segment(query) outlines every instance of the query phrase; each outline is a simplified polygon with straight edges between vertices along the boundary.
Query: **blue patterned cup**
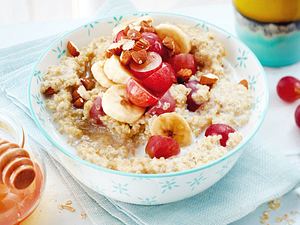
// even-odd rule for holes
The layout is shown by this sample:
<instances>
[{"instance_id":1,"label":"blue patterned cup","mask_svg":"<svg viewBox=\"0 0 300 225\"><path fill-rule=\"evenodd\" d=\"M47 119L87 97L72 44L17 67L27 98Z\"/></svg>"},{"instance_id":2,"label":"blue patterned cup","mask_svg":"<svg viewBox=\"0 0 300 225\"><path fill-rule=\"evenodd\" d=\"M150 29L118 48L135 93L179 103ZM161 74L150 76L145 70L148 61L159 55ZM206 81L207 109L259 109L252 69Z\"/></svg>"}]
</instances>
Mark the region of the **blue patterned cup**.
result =
<instances>
[{"instance_id":1,"label":"blue patterned cup","mask_svg":"<svg viewBox=\"0 0 300 225\"><path fill-rule=\"evenodd\" d=\"M263 0L256 0L252 1L246 0L233 0L236 8L235 14L236 22L235 26L237 34L241 39L256 55L262 64L266 66L277 67L289 65L298 62L300 59L300 0L291 0L291 4L281 0L277 1Z\"/></svg>"},{"instance_id":2,"label":"blue patterned cup","mask_svg":"<svg viewBox=\"0 0 300 225\"><path fill-rule=\"evenodd\" d=\"M95 21L81 27L67 34L63 37L53 43L39 60L33 72L28 91L29 91L31 111L36 123L42 132L56 148L53 148L52 153L71 174L86 186L101 194L110 198L129 203L148 205L162 204L181 200L195 195L205 190L210 187L222 178L234 165L239 158L248 142L257 131L263 120L268 102L268 90L266 86L266 80L263 69L256 57L242 42L225 31L204 21L184 16L164 13L136 13L129 15L120 15ZM129 19L142 15L149 15L154 18L155 24L170 21L175 24L182 24L197 28L201 31L210 31L215 34L217 40L223 44L227 52L226 61L230 63L235 69L237 76L237 80L247 79L249 82L249 90L252 91L254 101L249 123L240 130L244 137L243 141L239 145L224 156L216 160L202 166L188 170L177 172L162 174L136 174L113 170L105 168L81 159L76 153L75 149L67 143L65 137L61 135L52 120L50 114L45 107L45 100L40 92L41 78L46 73L48 66L59 63L62 56L66 55L66 45L69 40L74 40L79 47L87 46L94 38L105 35L111 35L112 29L125 19Z\"/></svg>"}]
</instances>

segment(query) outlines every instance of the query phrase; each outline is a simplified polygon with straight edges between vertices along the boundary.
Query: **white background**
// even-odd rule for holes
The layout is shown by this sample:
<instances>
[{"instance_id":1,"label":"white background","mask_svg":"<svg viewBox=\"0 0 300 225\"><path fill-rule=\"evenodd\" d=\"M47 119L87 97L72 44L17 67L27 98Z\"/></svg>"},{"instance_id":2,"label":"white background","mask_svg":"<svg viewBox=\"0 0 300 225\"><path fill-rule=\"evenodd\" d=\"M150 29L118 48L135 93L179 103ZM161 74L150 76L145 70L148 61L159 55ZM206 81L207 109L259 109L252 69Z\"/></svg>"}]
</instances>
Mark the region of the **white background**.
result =
<instances>
[{"instance_id":1,"label":"white background","mask_svg":"<svg viewBox=\"0 0 300 225\"><path fill-rule=\"evenodd\" d=\"M6 47L16 44L58 33L70 29L79 25L95 14L96 10L104 2L102 0L0 0L0 48ZM294 163L299 163L300 145L300 129L295 126L294 119L294 110L299 103L299 101L293 104L285 104L278 99L275 89L277 83L280 78L285 75L292 75L300 78L300 63L289 67L277 69L266 68L268 75L270 94L270 107L264 124L255 138L262 140L276 151L284 152L287 156L286 160L289 160ZM81 219L80 214L82 211L80 205L70 191L58 174L54 172L53 168L48 168L48 176L45 194L40 205L36 211L29 219L22 223L22 225L62 225L66 224L79 225L88 225L92 223L87 219ZM231 4L229 0L131 0L138 10L147 11L166 11L186 14L206 20L226 29L230 32L234 33L234 22ZM286 223L276 223L275 218L296 210L300 211L300 200L296 190L283 198L281 208L277 211L271 213L271 220L270 224L288 224ZM235 224L242 225L253 225L260 224L260 216L267 206L265 205ZM72 200L76 212L72 213L67 211L62 211L58 209L58 205L68 200ZM300 215L290 216L294 220L294 224L300 224Z\"/></svg>"}]
</instances>

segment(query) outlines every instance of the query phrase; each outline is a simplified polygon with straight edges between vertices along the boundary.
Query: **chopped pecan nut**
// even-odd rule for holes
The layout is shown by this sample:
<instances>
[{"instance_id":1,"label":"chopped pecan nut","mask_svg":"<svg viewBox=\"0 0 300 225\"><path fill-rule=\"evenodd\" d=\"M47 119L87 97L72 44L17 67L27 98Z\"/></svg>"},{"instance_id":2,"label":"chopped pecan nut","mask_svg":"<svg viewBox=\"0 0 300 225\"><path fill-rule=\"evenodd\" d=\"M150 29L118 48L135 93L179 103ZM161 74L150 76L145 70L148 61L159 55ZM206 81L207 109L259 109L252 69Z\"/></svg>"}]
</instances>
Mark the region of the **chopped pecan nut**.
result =
<instances>
[{"instance_id":1,"label":"chopped pecan nut","mask_svg":"<svg viewBox=\"0 0 300 225\"><path fill-rule=\"evenodd\" d=\"M79 93L78 92L78 88L75 88L72 92L71 96L72 94L72 102L74 102L79 98L81 97Z\"/></svg>"},{"instance_id":2,"label":"chopped pecan nut","mask_svg":"<svg viewBox=\"0 0 300 225\"><path fill-rule=\"evenodd\" d=\"M138 51L143 49L148 50L150 46L150 44L146 39L142 38L140 40L136 41L136 42L133 48L134 51Z\"/></svg>"},{"instance_id":3,"label":"chopped pecan nut","mask_svg":"<svg viewBox=\"0 0 300 225\"><path fill-rule=\"evenodd\" d=\"M135 41L133 40L124 40L124 42L122 46L122 48L125 52L125 50L129 50L133 49L134 45L135 45Z\"/></svg>"},{"instance_id":4,"label":"chopped pecan nut","mask_svg":"<svg viewBox=\"0 0 300 225\"><path fill-rule=\"evenodd\" d=\"M162 42L163 44L164 45L168 48L172 50L175 46L174 41L173 39L169 37L165 37Z\"/></svg>"},{"instance_id":5,"label":"chopped pecan nut","mask_svg":"<svg viewBox=\"0 0 300 225\"><path fill-rule=\"evenodd\" d=\"M149 21L141 21L140 26L141 24L141 32L155 32L155 29L154 28Z\"/></svg>"},{"instance_id":6,"label":"chopped pecan nut","mask_svg":"<svg viewBox=\"0 0 300 225\"><path fill-rule=\"evenodd\" d=\"M213 74L205 74L201 76L199 82L199 83L203 85L207 85L210 86L214 84L219 80L218 76L217 76Z\"/></svg>"},{"instance_id":7,"label":"chopped pecan nut","mask_svg":"<svg viewBox=\"0 0 300 225\"><path fill-rule=\"evenodd\" d=\"M177 76L184 80L184 81L188 81L189 79L192 75L192 70L190 69L181 69L177 72Z\"/></svg>"},{"instance_id":8,"label":"chopped pecan nut","mask_svg":"<svg viewBox=\"0 0 300 225\"><path fill-rule=\"evenodd\" d=\"M245 79L242 80L238 83L240 84L247 88L248 90L249 86L248 81Z\"/></svg>"},{"instance_id":9,"label":"chopped pecan nut","mask_svg":"<svg viewBox=\"0 0 300 225\"><path fill-rule=\"evenodd\" d=\"M48 87L44 92L43 94L48 97L49 97L56 93L54 89L52 87Z\"/></svg>"},{"instance_id":10,"label":"chopped pecan nut","mask_svg":"<svg viewBox=\"0 0 300 225\"><path fill-rule=\"evenodd\" d=\"M132 58L134 61L135 62L138 64L143 64L147 59L147 51L143 49L144 50L136 51L132 51L131 54Z\"/></svg>"},{"instance_id":11,"label":"chopped pecan nut","mask_svg":"<svg viewBox=\"0 0 300 225\"><path fill-rule=\"evenodd\" d=\"M108 58L109 58L115 54L112 53L114 52L110 50L106 50L105 53L105 57Z\"/></svg>"},{"instance_id":12,"label":"chopped pecan nut","mask_svg":"<svg viewBox=\"0 0 300 225\"><path fill-rule=\"evenodd\" d=\"M127 33L127 37L132 40L139 40L141 37L141 33L138 31L134 29L129 29Z\"/></svg>"},{"instance_id":13,"label":"chopped pecan nut","mask_svg":"<svg viewBox=\"0 0 300 225\"><path fill-rule=\"evenodd\" d=\"M130 51L126 50L127 51L123 51L120 56L120 62L124 65L128 65L132 58L131 53Z\"/></svg>"},{"instance_id":14,"label":"chopped pecan nut","mask_svg":"<svg viewBox=\"0 0 300 225\"><path fill-rule=\"evenodd\" d=\"M106 57L109 58L113 55L120 55L122 50L122 43L118 43L120 42L116 43L112 43L107 49L105 53Z\"/></svg>"},{"instance_id":15,"label":"chopped pecan nut","mask_svg":"<svg viewBox=\"0 0 300 225\"><path fill-rule=\"evenodd\" d=\"M180 53L179 52L179 48L174 40L170 37L166 36L163 40L162 42L164 46L165 46L169 49L172 50L172 54Z\"/></svg>"},{"instance_id":16,"label":"chopped pecan nut","mask_svg":"<svg viewBox=\"0 0 300 225\"><path fill-rule=\"evenodd\" d=\"M80 55L79 49L77 47L72 41L68 41L67 45L67 49L70 55L74 57L76 57Z\"/></svg>"},{"instance_id":17,"label":"chopped pecan nut","mask_svg":"<svg viewBox=\"0 0 300 225\"><path fill-rule=\"evenodd\" d=\"M126 26L124 30L123 31L126 36L130 28L129 26Z\"/></svg>"},{"instance_id":18,"label":"chopped pecan nut","mask_svg":"<svg viewBox=\"0 0 300 225\"><path fill-rule=\"evenodd\" d=\"M141 25L138 23L133 23L129 24L129 29L133 29L139 32L141 31Z\"/></svg>"},{"instance_id":19,"label":"chopped pecan nut","mask_svg":"<svg viewBox=\"0 0 300 225\"><path fill-rule=\"evenodd\" d=\"M74 101L73 106L76 108L83 108L84 104L84 100L80 97L78 99Z\"/></svg>"},{"instance_id":20,"label":"chopped pecan nut","mask_svg":"<svg viewBox=\"0 0 300 225\"><path fill-rule=\"evenodd\" d=\"M153 27L148 27L142 26L141 28L141 32L149 32L154 33L155 32L155 28Z\"/></svg>"},{"instance_id":21,"label":"chopped pecan nut","mask_svg":"<svg viewBox=\"0 0 300 225\"><path fill-rule=\"evenodd\" d=\"M86 78L81 78L80 80L83 85L86 89L86 90L90 90L94 88L95 86L95 81L91 78L90 78L84 77Z\"/></svg>"}]
</instances>

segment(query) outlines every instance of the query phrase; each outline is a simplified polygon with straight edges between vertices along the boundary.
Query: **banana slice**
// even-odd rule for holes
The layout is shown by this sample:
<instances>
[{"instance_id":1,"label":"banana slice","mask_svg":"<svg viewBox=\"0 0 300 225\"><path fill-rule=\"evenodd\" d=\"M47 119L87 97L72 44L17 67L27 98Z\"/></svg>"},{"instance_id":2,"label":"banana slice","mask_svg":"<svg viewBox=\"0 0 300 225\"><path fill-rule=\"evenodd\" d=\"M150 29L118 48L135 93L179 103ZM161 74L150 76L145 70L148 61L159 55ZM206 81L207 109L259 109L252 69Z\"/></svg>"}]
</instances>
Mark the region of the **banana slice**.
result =
<instances>
[{"instance_id":1,"label":"banana slice","mask_svg":"<svg viewBox=\"0 0 300 225\"><path fill-rule=\"evenodd\" d=\"M132 104L127 98L126 95L126 86L124 85L115 85L107 89L102 98L102 103L103 111L109 116L118 121L126 123L133 123L139 119L144 113L145 109Z\"/></svg>"},{"instance_id":2,"label":"banana slice","mask_svg":"<svg viewBox=\"0 0 300 225\"><path fill-rule=\"evenodd\" d=\"M151 125L150 130L151 134L154 135L158 135L169 136L173 138L178 142L180 146L186 146L191 144L192 142L192 132L188 124L184 118L180 115L177 113L174 112L170 113L166 113L162 114L156 118L154 120Z\"/></svg>"},{"instance_id":3,"label":"banana slice","mask_svg":"<svg viewBox=\"0 0 300 225\"><path fill-rule=\"evenodd\" d=\"M156 26L155 29L158 35L162 40L167 36L171 38L175 41L179 48L181 53L189 53L191 50L191 43L190 39L187 34L180 29L180 28L175 25L169 24L160 24Z\"/></svg>"},{"instance_id":4,"label":"banana slice","mask_svg":"<svg viewBox=\"0 0 300 225\"><path fill-rule=\"evenodd\" d=\"M103 69L104 63L104 61L99 61L95 63L94 63L91 68L91 73L92 71L93 76L99 84L103 87L108 88L114 85L114 83L110 80L109 80L105 74Z\"/></svg>"},{"instance_id":5,"label":"banana slice","mask_svg":"<svg viewBox=\"0 0 300 225\"><path fill-rule=\"evenodd\" d=\"M121 64L118 56L114 55L113 55L105 61L103 70L108 79L109 79L114 82L120 84L126 84L128 80L131 76L131 73Z\"/></svg>"}]
</instances>

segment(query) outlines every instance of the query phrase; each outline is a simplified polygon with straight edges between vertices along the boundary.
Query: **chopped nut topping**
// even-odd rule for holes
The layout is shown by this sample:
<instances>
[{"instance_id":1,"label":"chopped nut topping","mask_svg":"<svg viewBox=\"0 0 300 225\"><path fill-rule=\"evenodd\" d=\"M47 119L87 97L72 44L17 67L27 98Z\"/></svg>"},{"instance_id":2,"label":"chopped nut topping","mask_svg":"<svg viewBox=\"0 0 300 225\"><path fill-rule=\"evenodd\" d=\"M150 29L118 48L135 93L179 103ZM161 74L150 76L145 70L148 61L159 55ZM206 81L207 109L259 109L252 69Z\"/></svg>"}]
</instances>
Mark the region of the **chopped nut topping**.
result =
<instances>
[{"instance_id":1,"label":"chopped nut topping","mask_svg":"<svg viewBox=\"0 0 300 225\"><path fill-rule=\"evenodd\" d=\"M78 88L75 88L72 92L71 96L72 94L72 101L74 102L79 98L81 97L79 93L78 92Z\"/></svg>"},{"instance_id":2,"label":"chopped nut topping","mask_svg":"<svg viewBox=\"0 0 300 225\"><path fill-rule=\"evenodd\" d=\"M114 55L112 51L108 50L106 50L105 53L105 57L108 58L109 58L113 55Z\"/></svg>"},{"instance_id":3,"label":"chopped nut topping","mask_svg":"<svg viewBox=\"0 0 300 225\"><path fill-rule=\"evenodd\" d=\"M79 97L81 98L78 98L75 102L74 100L73 106L76 108L83 108L84 104L84 102L83 98Z\"/></svg>"},{"instance_id":4,"label":"chopped nut topping","mask_svg":"<svg viewBox=\"0 0 300 225\"><path fill-rule=\"evenodd\" d=\"M142 27L141 30L143 32L149 32L154 33L155 32L155 28L153 27Z\"/></svg>"},{"instance_id":5,"label":"chopped nut topping","mask_svg":"<svg viewBox=\"0 0 300 225\"><path fill-rule=\"evenodd\" d=\"M132 29L134 29L140 32L141 32L141 26L139 25L136 25L132 26Z\"/></svg>"},{"instance_id":6,"label":"chopped nut topping","mask_svg":"<svg viewBox=\"0 0 300 225\"><path fill-rule=\"evenodd\" d=\"M68 41L67 45L67 49L70 55L74 57L76 57L80 55L79 49L77 47L72 41Z\"/></svg>"},{"instance_id":7,"label":"chopped nut topping","mask_svg":"<svg viewBox=\"0 0 300 225\"><path fill-rule=\"evenodd\" d=\"M135 45L135 41L133 40L125 40L124 45L123 43L122 48L125 52L125 50L129 50L133 49L134 45Z\"/></svg>"},{"instance_id":8,"label":"chopped nut topping","mask_svg":"<svg viewBox=\"0 0 300 225\"><path fill-rule=\"evenodd\" d=\"M177 73L177 75L185 81L188 81L192 74L192 70L190 69L180 69Z\"/></svg>"},{"instance_id":9,"label":"chopped nut topping","mask_svg":"<svg viewBox=\"0 0 300 225\"><path fill-rule=\"evenodd\" d=\"M148 22L147 21L143 21L140 23L141 27L141 32L155 32L155 28Z\"/></svg>"},{"instance_id":10,"label":"chopped nut topping","mask_svg":"<svg viewBox=\"0 0 300 225\"><path fill-rule=\"evenodd\" d=\"M117 48L121 50L122 45L129 39L123 39L121 40L120 41L116 43L112 43L109 48L112 49L113 49Z\"/></svg>"},{"instance_id":11,"label":"chopped nut topping","mask_svg":"<svg viewBox=\"0 0 300 225\"><path fill-rule=\"evenodd\" d=\"M133 51L131 54L133 60L138 64L143 64L147 59L147 51L143 49L144 50L137 51Z\"/></svg>"},{"instance_id":12,"label":"chopped nut topping","mask_svg":"<svg viewBox=\"0 0 300 225\"><path fill-rule=\"evenodd\" d=\"M207 85L210 86L214 84L219 80L218 76L217 76L213 74L205 74L201 76L200 79L199 83L203 85Z\"/></svg>"},{"instance_id":13,"label":"chopped nut topping","mask_svg":"<svg viewBox=\"0 0 300 225\"><path fill-rule=\"evenodd\" d=\"M127 37L132 40L139 40L141 37L141 33L138 31L134 29L129 29L127 33Z\"/></svg>"},{"instance_id":14,"label":"chopped nut topping","mask_svg":"<svg viewBox=\"0 0 300 225\"><path fill-rule=\"evenodd\" d=\"M81 86L77 87L74 89L73 90L71 96L72 94L72 102L74 107L77 108L83 108L84 104L85 103L84 98L88 98L86 96L87 93L85 88L82 84Z\"/></svg>"},{"instance_id":15,"label":"chopped nut topping","mask_svg":"<svg viewBox=\"0 0 300 225\"><path fill-rule=\"evenodd\" d=\"M164 46L165 45L168 49L172 50L172 54L180 53L179 52L179 48L176 43L172 38L167 36L167 37L164 38L162 42Z\"/></svg>"},{"instance_id":16,"label":"chopped nut topping","mask_svg":"<svg viewBox=\"0 0 300 225\"><path fill-rule=\"evenodd\" d=\"M84 86L86 90L90 90L94 88L95 86L95 81L93 79L89 78L81 78L80 80L83 85Z\"/></svg>"},{"instance_id":17,"label":"chopped nut topping","mask_svg":"<svg viewBox=\"0 0 300 225\"><path fill-rule=\"evenodd\" d=\"M120 62L124 65L128 65L132 58L131 53L131 52L127 50L128 51L123 51L120 56Z\"/></svg>"},{"instance_id":18,"label":"chopped nut topping","mask_svg":"<svg viewBox=\"0 0 300 225\"><path fill-rule=\"evenodd\" d=\"M43 94L48 97L49 97L56 93L54 89L52 87L48 87L44 92Z\"/></svg>"},{"instance_id":19,"label":"chopped nut topping","mask_svg":"<svg viewBox=\"0 0 300 225\"><path fill-rule=\"evenodd\" d=\"M129 26L126 26L124 30L123 31L126 36L130 28Z\"/></svg>"},{"instance_id":20,"label":"chopped nut topping","mask_svg":"<svg viewBox=\"0 0 300 225\"><path fill-rule=\"evenodd\" d=\"M143 49L148 50L150 46L150 44L146 39L142 38L140 40L136 41L136 42L133 48L134 51L138 51Z\"/></svg>"},{"instance_id":21,"label":"chopped nut topping","mask_svg":"<svg viewBox=\"0 0 300 225\"><path fill-rule=\"evenodd\" d=\"M249 88L248 81L245 79L242 80L238 83L240 84L247 88L248 89Z\"/></svg>"},{"instance_id":22,"label":"chopped nut topping","mask_svg":"<svg viewBox=\"0 0 300 225\"><path fill-rule=\"evenodd\" d=\"M175 46L174 45L174 40L173 39L169 37L165 37L162 42L166 47L172 50Z\"/></svg>"},{"instance_id":23,"label":"chopped nut topping","mask_svg":"<svg viewBox=\"0 0 300 225\"><path fill-rule=\"evenodd\" d=\"M112 43L108 48L106 51L106 57L109 58L113 55L120 55L122 50L122 47L123 43L119 42L117 43Z\"/></svg>"}]
</instances>

